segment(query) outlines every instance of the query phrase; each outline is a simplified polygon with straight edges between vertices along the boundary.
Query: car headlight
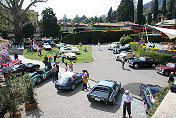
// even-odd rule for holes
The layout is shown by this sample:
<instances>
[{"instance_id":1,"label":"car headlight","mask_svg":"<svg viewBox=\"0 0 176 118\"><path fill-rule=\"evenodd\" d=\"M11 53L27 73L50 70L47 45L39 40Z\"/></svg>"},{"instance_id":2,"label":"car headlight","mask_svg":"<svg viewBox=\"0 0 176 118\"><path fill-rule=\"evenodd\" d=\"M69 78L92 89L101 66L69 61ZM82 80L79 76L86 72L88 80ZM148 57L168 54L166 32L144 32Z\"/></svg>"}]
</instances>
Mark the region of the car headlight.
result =
<instances>
[{"instance_id":1,"label":"car headlight","mask_svg":"<svg viewBox=\"0 0 176 118\"><path fill-rule=\"evenodd\" d=\"M163 69L160 71L164 72L164 69Z\"/></svg>"}]
</instances>

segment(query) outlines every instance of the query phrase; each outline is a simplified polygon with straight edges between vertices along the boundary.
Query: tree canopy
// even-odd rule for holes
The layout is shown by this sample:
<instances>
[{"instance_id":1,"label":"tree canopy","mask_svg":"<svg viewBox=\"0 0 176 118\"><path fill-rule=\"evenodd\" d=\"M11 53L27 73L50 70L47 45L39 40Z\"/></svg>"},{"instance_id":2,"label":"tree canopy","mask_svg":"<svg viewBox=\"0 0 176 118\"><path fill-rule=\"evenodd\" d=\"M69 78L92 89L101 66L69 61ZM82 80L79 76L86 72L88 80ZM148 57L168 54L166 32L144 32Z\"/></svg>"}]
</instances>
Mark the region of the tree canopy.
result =
<instances>
[{"instance_id":1,"label":"tree canopy","mask_svg":"<svg viewBox=\"0 0 176 118\"><path fill-rule=\"evenodd\" d=\"M143 0L138 0L137 9L137 23L141 25L143 24Z\"/></svg>"}]
</instances>

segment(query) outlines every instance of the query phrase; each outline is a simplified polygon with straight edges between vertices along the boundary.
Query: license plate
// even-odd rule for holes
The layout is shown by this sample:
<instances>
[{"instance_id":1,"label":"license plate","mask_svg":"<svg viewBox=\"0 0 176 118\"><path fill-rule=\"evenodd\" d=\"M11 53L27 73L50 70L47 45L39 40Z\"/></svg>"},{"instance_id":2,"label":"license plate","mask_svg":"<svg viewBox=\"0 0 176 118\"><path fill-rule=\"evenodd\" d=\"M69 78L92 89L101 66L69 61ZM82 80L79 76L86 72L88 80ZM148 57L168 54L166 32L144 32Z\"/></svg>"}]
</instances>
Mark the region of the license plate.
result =
<instances>
[{"instance_id":1,"label":"license plate","mask_svg":"<svg viewBox=\"0 0 176 118\"><path fill-rule=\"evenodd\" d=\"M100 101L100 99L99 98L95 98L96 101Z\"/></svg>"}]
</instances>

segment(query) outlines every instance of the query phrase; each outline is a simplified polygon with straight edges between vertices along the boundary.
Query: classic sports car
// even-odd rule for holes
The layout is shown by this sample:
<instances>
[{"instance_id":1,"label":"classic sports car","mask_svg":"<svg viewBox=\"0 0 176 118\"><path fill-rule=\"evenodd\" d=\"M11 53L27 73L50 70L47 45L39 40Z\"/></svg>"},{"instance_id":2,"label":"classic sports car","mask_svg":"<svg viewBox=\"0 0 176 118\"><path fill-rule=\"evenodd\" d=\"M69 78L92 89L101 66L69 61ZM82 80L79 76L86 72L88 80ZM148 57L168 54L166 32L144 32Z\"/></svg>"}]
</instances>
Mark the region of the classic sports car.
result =
<instances>
[{"instance_id":1,"label":"classic sports car","mask_svg":"<svg viewBox=\"0 0 176 118\"><path fill-rule=\"evenodd\" d=\"M113 42L112 44L108 45L108 50L114 50L112 49L116 47L120 47L120 46L119 42Z\"/></svg>"},{"instance_id":2,"label":"classic sports car","mask_svg":"<svg viewBox=\"0 0 176 118\"><path fill-rule=\"evenodd\" d=\"M12 59L12 62L8 65L12 66L16 64L18 64L22 63L22 60L16 59L17 60Z\"/></svg>"},{"instance_id":3,"label":"classic sports car","mask_svg":"<svg viewBox=\"0 0 176 118\"><path fill-rule=\"evenodd\" d=\"M74 90L77 84L81 82L82 82L82 74L81 73L71 72L66 72L62 74L59 79L55 84L55 88L58 90L70 90L68 89Z\"/></svg>"},{"instance_id":4,"label":"classic sports car","mask_svg":"<svg viewBox=\"0 0 176 118\"><path fill-rule=\"evenodd\" d=\"M116 97L119 92L120 92L121 88L121 82L118 82L110 80L101 80L101 81L96 84L98 85L96 85L91 89L87 95L88 100L91 101L97 101L102 102L107 104L108 103L112 104L113 105L114 105L116 101Z\"/></svg>"},{"instance_id":5,"label":"classic sports car","mask_svg":"<svg viewBox=\"0 0 176 118\"><path fill-rule=\"evenodd\" d=\"M150 57L147 57L143 56L145 57L136 58L128 59L127 62L130 67L134 67L136 69L140 67L156 67L157 64L159 64Z\"/></svg>"},{"instance_id":6,"label":"classic sports car","mask_svg":"<svg viewBox=\"0 0 176 118\"><path fill-rule=\"evenodd\" d=\"M76 59L76 54L72 52L67 52L69 53L65 53L65 57L69 59Z\"/></svg>"},{"instance_id":7,"label":"classic sports car","mask_svg":"<svg viewBox=\"0 0 176 118\"><path fill-rule=\"evenodd\" d=\"M48 44L50 43L44 43L43 48L46 50L50 50L51 48L52 47Z\"/></svg>"},{"instance_id":8,"label":"classic sports car","mask_svg":"<svg viewBox=\"0 0 176 118\"><path fill-rule=\"evenodd\" d=\"M156 70L157 72L167 76L168 75L172 72L175 72L176 75L176 63L168 63L165 65L160 65L156 67Z\"/></svg>"},{"instance_id":9,"label":"classic sports car","mask_svg":"<svg viewBox=\"0 0 176 118\"><path fill-rule=\"evenodd\" d=\"M52 74L51 70L50 70L47 68L44 68L40 69L33 73L29 73L30 78L31 78L34 83L39 84L44 80L50 78Z\"/></svg>"},{"instance_id":10,"label":"classic sports car","mask_svg":"<svg viewBox=\"0 0 176 118\"><path fill-rule=\"evenodd\" d=\"M16 64L12 66L12 70L14 70L11 72L15 73L22 72L33 72L39 69L40 67L40 65L38 64L26 63L28 64Z\"/></svg>"},{"instance_id":11,"label":"classic sports car","mask_svg":"<svg viewBox=\"0 0 176 118\"><path fill-rule=\"evenodd\" d=\"M32 45L31 47L33 51L37 51L39 47L37 44Z\"/></svg>"},{"instance_id":12,"label":"classic sports car","mask_svg":"<svg viewBox=\"0 0 176 118\"><path fill-rule=\"evenodd\" d=\"M65 52L71 52L78 53L79 51L80 50L76 47L69 46L65 46L60 48L60 53Z\"/></svg>"},{"instance_id":13,"label":"classic sports car","mask_svg":"<svg viewBox=\"0 0 176 118\"><path fill-rule=\"evenodd\" d=\"M134 53L133 52L121 51L121 53L120 54L116 54L115 57L116 61L118 61L122 59L122 57L126 56L125 57L125 59L129 59L134 57Z\"/></svg>"},{"instance_id":14,"label":"classic sports car","mask_svg":"<svg viewBox=\"0 0 176 118\"><path fill-rule=\"evenodd\" d=\"M147 85L141 84L140 87L140 95L143 99L146 111L146 113L155 101L155 97L156 93L158 93L161 89L161 87L157 85Z\"/></svg>"},{"instance_id":15,"label":"classic sports car","mask_svg":"<svg viewBox=\"0 0 176 118\"><path fill-rule=\"evenodd\" d=\"M113 49L113 53L116 54L120 53L122 51L128 51L130 49L130 45L128 44L123 45L125 46L121 46Z\"/></svg>"},{"instance_id":16,"label":"classic sports car","mask_svg":"<svg viewBox=\"0 0 176 118\"><path fill-rule=\"evenodd\" d=\"M65 45L65 43L60 43L58 46L58 48L64 47Z\"/></svg>"}]
</instances>

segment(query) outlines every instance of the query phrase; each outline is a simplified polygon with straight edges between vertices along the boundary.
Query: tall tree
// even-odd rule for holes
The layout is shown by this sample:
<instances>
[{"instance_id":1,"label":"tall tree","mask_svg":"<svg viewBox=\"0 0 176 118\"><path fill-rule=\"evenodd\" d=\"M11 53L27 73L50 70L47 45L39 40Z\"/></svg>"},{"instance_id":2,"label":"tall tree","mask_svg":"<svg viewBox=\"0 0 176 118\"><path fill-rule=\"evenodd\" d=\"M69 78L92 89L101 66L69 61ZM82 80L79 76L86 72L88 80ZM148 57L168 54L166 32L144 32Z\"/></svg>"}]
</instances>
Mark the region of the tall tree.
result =
<instances>
[{"instance_id":1,"label":"tall tree","mask_svg":"<svg viewBox=\"0 0 176 118\"><path fill-rule=\"evenodd\" d=\"M107 22L110 22L110 24L113 20L112 15L113 13L112 6L109 10L109 11L107 15Z\"/></svg>"},{"instance_id":2,"label":"tall tree","mask_svg":"<svg viewBox=\"0 0 176 118\"><path fill-rule=\"evenodd\" d=\"M8 14L9 14L11 15L7 16L3 14L0 11L0 16L7 20L14 28L15 38L17 42L21 42L22 38L21 28L22 26L22 21L27 11L34 5L39 2L45 2L48 0L31 0L30 4L24 9L22 9L24 1L25 0L0 0L0 4L1 8L0 10L2 10Z\"/></svg>"},{"instance_id":3,"label":"tall tree","mask_svg":"<svg viewBox=\"0 0 176 118\"><path fill-rule=\"evenodd\" d=\"M81 21L80 17L77 15L76 15L74 19L71 21L75 23L80 23Z\"/></svg>"},{"instance_id":4,"label":"tall tree","mask_svg":"<svg viewBox=\"0 0 176 118\"><path fill-rule=\"evenodd\" d=\"M54 13L52 8L45 8L42 12L42 22L43 20L42 24L43 28L42 26L42 31L43 31L42 35L46 37L57 37L60 29L60 27L57 23L57 18Z\"/></svg>"},{"instance_id":5,"label":"tall tree","mask_svg":"<svg viewBox=\"0 0 176 118\"><path fill-rule=\"evenodd\" d=\"M158 12L158 0L154 0L154 5L153 18L155 24L157 22Z\"/></svg>"},{"instance_id":6,"label":"tall tree","mask_svg":"<svg viewBox=\"0 0 176 118\"><path fill-rule=\"evenodd\" d=\"M32 23L29 23L25 24L22 28L22 36L25 38L31 38L33 36L34 32L34 27Z\"/></svg>"},{"instance_id":7,"label":"tall tree","mask_svg":"<svg viewBox=\"0 0 176 118\"><path fill-rule=\"evenodd\" d=\"M113 11L112 16L112 22L116 22L116 20L117 12L115 11Z\"/></svg>"},{"instance_id":8,"label":"tall tree","mask_svg":"<svg viewBox=\"0 0 176 118\"><path fill-rule=\"evenodd\" d=\"M167 15L168 19L174 19L172 18L176 15L174 14L175 12L174 13L175 7L174 3L175 5L175 0L170 0L168 3L168 14Z\"/></svg>"},{"instance_id":9,"label":"tall tree","mask_svg":"<svg viewBox=\"0 0 176 118\"><path fill-rule=\"evenodd\" d=\"M144 24L143 23L143 0L138 0L137 9L137 23L140 25Z\"/></svg>"},{"instance_id":10,"label":"tall tree","mask_svg":"<svg viewBox=\"0 0 176 118\"><path fill-rule=\"evenodd\" d=\"M118 22L123 21L129 21L134 22L133 18L134 20L134 4L131 4L134 2L131 0L122 0L120 4L117 9L117 21L120 21Z\"/></svg>"},{"instance_id":11,"label":"tall tree","mask_svg":"<svg viewBox=\"0 0 176 118\"><path fill-rule=\"evenodd\" d=\"M162 16L163 14L166 18L167 11L166 10L166 0L163 0L162 9Z\"/></svg>"}]
</instances>

